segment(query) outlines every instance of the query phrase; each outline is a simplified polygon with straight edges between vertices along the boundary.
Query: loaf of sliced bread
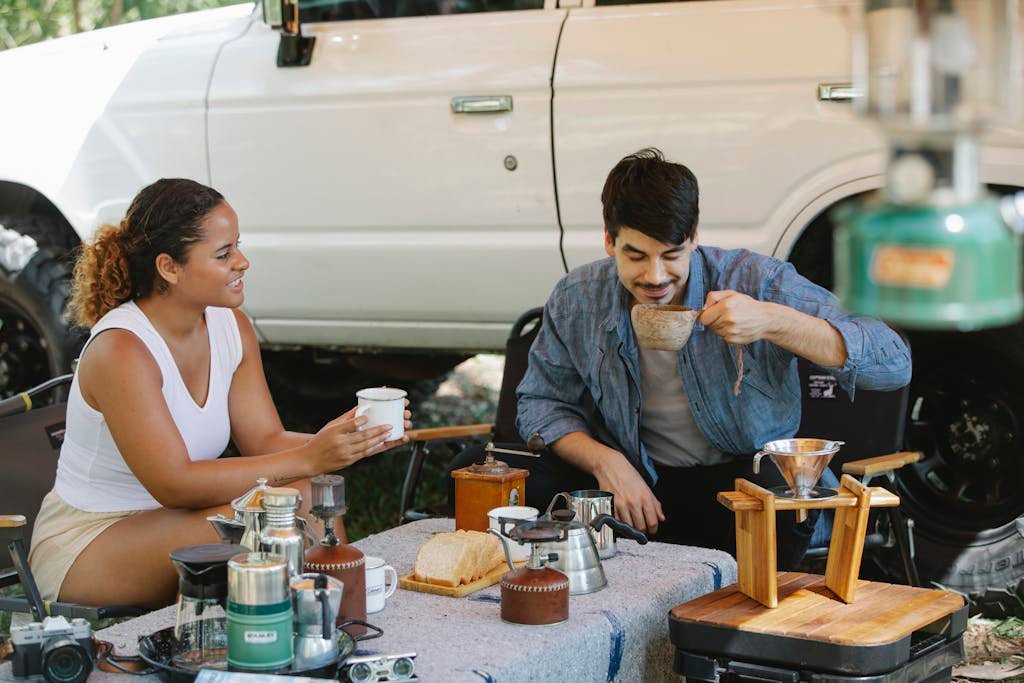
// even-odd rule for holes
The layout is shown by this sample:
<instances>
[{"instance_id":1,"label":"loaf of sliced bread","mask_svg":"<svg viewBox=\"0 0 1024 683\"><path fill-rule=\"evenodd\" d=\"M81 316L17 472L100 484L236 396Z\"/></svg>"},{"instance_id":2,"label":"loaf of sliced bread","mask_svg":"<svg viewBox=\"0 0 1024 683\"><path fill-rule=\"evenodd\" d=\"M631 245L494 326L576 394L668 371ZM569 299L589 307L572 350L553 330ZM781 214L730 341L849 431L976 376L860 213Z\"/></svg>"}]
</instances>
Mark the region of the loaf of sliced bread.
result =
<instances>
[{"instance_id":1,"label":"loaf of sliced bread","mask_svg":"<svg viewBox=\"0 0 1024 683\"><path fill-rule=\"evenodd\" d=\"M492 535L483 532L459 530L455 532L447 532L436 534L421 545L417 555L413 573L416 579L423 582L452 587L477 580L492 570L505 560L498 539Z\"/></svg>"}]
</instances>

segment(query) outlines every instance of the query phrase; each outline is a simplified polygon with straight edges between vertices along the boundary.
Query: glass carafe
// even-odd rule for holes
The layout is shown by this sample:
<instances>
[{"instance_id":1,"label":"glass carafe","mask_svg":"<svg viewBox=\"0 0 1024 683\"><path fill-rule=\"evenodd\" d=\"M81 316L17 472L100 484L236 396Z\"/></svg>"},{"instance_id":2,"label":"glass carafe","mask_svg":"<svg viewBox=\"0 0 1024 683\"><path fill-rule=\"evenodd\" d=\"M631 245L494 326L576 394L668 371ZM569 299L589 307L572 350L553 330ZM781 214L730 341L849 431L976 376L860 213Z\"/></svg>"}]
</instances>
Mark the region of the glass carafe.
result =
<instances>
[{"instance_id":1,"label":"glass carafe","mask_svg":"<svg viewBox=\"0 0 1024 683\"><path fill-rule=\"evenodd\" d=\"M179 576L179 593L175 626L175 637L179 644L179 653L174 658L176 665L189 669L208 668L224 662L227 648L226 613L227 587L227 560L245 550L242 546L221 543L190 546L177 549L170 554L174 566Z\"/></svg>"}]
</instances>

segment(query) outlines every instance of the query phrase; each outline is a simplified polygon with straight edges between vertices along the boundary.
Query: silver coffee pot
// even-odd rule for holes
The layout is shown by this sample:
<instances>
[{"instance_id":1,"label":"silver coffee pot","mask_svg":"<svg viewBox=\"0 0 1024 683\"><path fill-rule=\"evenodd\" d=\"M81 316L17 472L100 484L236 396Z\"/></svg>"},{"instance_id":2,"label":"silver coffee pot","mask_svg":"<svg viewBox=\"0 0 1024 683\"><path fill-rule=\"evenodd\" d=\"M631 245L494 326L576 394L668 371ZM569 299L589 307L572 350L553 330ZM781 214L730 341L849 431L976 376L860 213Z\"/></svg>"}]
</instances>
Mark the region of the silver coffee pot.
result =
<instances>
[{"instance_id":1,"label":"silver coffee pot","mask_svg":"<svg viewBox=\"0 0 1024 683\"><path fill-rule=\"evenodd\" d=\"M342 582L325 574L306 573L292 577L290 584L294 611L295 627L294 646L295 660L298 668L311 669L332 664L338 659L339 653L338 633L335 628L335 621L341 605L344 587Z\"/></svg>"},{"instance_id":2,"label":"silver coffee pot","mask_svg":"<svg viewBox=\"0 0 1024 683\"><path fill-rule=\"evenodd\" d=\"M265 512L262 502L264 492L268 489L267 479L261 477L256 480L257 486L230 502L234 515L231 519L222 514L206 517L223 541L240 545L255 553L261 550L260 539L265 523Z\"/></svg>"},{"instance_id":3,"label":"silver coffee pot","mask_svg":"<svg viewBox=\"0 0 1024 683\"><path fill-rule=\"evenodd\" d=\"M267 509L264 498L271 487L267 487L267 479L262 477L256 480L257 486L230 502L234 514L232 518L219 514L207 517L209 521L222 541L240 545L253 552L267 551L276 552L263 541L268 524ZM312 526L302 516L295 516L295 523L308 545L318 543L319 538Z\"/></svg>"}]
</instances>

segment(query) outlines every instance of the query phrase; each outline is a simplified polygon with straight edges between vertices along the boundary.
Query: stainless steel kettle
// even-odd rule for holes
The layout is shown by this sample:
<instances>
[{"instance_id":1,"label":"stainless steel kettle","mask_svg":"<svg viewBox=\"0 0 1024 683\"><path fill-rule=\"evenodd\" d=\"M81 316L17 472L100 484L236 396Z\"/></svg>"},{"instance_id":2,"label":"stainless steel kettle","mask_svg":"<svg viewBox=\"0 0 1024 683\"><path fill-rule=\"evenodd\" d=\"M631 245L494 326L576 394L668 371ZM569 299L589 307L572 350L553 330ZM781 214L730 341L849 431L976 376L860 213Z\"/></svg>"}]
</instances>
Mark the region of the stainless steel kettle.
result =
<instances>
[{"instance_id":1,"label":"stainless steel kettle","mask_svg":"<svg viewBox=\"0 0 1024 683\"><path fill-rule=\"evenodd\" d=\"M557 559L548 564L553 568L563 572L569 578L571 595L591 593L601 589L608 584L604 573L598 548L591 530L599 532L606 526L610 527L620 536L630 538L641 544L646 544L648 540L644 533L606 514L597 515L588 523L577 521L573 510L555 510L550 513L551 521L566 529L565 540L545 544L541 549L542 553L557 555Z\"/></svg>"}]
</instances>

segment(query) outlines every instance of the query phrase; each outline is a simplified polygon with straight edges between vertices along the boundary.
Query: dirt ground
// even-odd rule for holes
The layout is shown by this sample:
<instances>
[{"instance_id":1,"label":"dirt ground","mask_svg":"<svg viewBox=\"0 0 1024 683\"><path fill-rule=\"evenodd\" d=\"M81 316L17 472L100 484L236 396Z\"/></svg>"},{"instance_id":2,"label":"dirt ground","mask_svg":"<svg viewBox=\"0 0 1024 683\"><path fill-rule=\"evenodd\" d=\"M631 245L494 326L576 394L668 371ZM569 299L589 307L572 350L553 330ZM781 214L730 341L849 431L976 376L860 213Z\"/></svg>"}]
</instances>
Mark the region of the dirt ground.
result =
<instances>
[{"instance_id":1,"label":"dirt ground","mask_svg":"<svg viewBox=\"0 0 1024 683\"><path fill-rule=\"evenodd\" d=\"M986 619L972 618L969 623L964 638L966 657L965 663L954 669L953 683L972 683L976 681L1004 681L1012 683L1024 683L1024 621L1013 618L1000 621Z\"/></svg>"}]
</instances>

